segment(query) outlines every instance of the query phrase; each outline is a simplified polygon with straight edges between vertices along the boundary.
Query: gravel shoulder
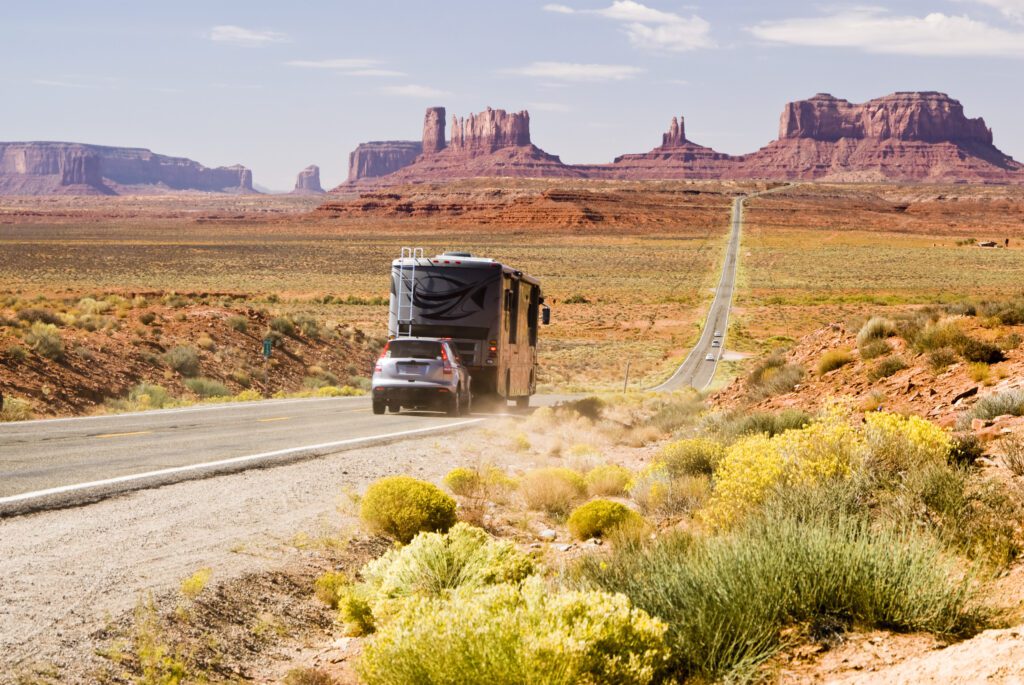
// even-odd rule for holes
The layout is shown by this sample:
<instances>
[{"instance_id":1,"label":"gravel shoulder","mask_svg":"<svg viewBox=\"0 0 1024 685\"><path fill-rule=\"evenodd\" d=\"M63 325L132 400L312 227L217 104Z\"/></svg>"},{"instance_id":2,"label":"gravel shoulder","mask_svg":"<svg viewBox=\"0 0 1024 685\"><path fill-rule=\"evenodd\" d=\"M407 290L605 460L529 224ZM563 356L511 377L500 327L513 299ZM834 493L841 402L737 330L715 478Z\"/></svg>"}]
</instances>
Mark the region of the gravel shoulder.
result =
<instances>
[{"instance_id":1,"label":"gravel shoulder","mask_svg":"<svg viewBox=\"0 0 1024 685\"><path fill-rule=\"evenodd\" d=\"M343 528L356 523L346 491L361 491L369 482L385 475L401 473L435 481L459 462L464 450L452 448L455 442L468 445L483 439L479 430L471 430L456 436L435 436L368 448L350 450L307 461L187 482L132 493L73 509L57 510L0 520L0 679L1 683L28 664L47 664L61 669L86 655L91 636L124 612L133 608L146 592L160 593L177 588L183 578L207 566L218 581L277 566L296 535Z\"/></svg>"}]
</instances>

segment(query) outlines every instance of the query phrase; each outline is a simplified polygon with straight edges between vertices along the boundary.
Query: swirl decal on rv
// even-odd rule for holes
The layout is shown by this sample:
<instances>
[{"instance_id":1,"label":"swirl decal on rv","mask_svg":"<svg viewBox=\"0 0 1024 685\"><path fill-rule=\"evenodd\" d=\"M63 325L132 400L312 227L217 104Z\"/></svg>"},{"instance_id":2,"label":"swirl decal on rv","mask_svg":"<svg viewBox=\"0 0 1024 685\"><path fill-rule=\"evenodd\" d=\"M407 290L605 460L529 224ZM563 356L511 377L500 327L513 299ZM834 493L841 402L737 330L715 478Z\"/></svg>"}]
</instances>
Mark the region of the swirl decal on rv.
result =
<instances>
[{"instance_id":1,"label":"swirl decal on rv","mask_svg":"<svg viewBox=\"0 0 1024 685\"><path fill-rule=\"evenodd\" d=\"M466 282L447 274L425 274L416 278L416 286L413 292L413 303L423 318L438 321L455 321L477 313L483 310L488 286L496 280L492 275L472 282Z\"/></svg>"}]
</instances>

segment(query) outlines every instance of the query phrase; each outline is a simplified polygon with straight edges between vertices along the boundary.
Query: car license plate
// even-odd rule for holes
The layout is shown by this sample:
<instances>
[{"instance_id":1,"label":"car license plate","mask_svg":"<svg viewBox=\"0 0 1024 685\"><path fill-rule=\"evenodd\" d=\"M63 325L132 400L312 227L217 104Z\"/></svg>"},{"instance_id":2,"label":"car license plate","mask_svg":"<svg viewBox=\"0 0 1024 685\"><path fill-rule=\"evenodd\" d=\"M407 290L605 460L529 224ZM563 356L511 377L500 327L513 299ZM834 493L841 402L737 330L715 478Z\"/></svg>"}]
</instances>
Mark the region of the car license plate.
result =
<instances>
[{"instance_id":1,"label":"car license plate","mask_svg":"<svg viewBox=\"0 0 1024 685\"><path fill-rule=\"evenodd\" d=\"M422 375L425 366L418 364L399 364L398 367L399 373L411 375Z\"/></svg>"}]
</instances>

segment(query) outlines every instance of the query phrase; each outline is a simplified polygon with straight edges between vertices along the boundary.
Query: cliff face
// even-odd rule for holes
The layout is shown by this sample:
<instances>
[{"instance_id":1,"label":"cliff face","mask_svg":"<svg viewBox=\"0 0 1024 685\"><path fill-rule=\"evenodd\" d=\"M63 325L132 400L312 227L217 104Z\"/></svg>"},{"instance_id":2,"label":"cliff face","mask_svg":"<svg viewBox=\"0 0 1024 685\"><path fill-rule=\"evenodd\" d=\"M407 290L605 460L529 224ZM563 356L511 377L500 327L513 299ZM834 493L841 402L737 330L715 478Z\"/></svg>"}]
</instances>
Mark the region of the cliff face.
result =
<instances>
[{"instance_id":1,"label":"cliff face","mask_svg":"<svg viewBox=\"0 0 1024 685\"><path fill-rule=\"evenodd\" d=\"M475 154L490 154L502 148L513 147L523 147L531 145L529 126L529 114L526 110L511 114L502 109L495 110L488 107L485 111L462 118L453 117L450 148L464 153Z\"/></svg>"},{"instance_id":2,"label":"cliff face","mask_svg":"<svg viewBox=\"0 0 1024 685\"><path fill-rule=\"evenodd\" d=\"M320 194L325 192L321 186L320 177L320 168L316 165L311 165L300 171L297 177L293 194Z\"/></svg>"},{"instance_id":3,"label":"cliff face","mask_svg":"<svg viewBox=\"0 0 1024 685\"><path fill-rule=\"evenodd\" d=\"M422 141L422 154L428 155L437 153L444 149L446 145L445 138L445 121L446 111L444 107L432 107L427 109L424 121Z\"/></svg>"},{"instance_id":4,"label":"cliff face","mask_svg":"<svg viewBox=\"0 0 1024 685\"><path fill-rule=\"evenodd\" d=\"M418 141L377 141L361 144L349 155L349 172L348 181L353 182L363 179L381 177L392 173L412 163L422 152L422 143Z\"/></svg>"},{"instance_id":5,"label":"cliff face","mask_svg":"<svg viewBox=\"0 0 1024 685\"><path fill-rule=\"evenodd\" d=\"M0 143L0 194L94 194L149 193L167 191L253 192L251 171L241 166L210 168L188 159L163 156L142 148L122 148L59 142Z\"/></svg>"}]
</instances>

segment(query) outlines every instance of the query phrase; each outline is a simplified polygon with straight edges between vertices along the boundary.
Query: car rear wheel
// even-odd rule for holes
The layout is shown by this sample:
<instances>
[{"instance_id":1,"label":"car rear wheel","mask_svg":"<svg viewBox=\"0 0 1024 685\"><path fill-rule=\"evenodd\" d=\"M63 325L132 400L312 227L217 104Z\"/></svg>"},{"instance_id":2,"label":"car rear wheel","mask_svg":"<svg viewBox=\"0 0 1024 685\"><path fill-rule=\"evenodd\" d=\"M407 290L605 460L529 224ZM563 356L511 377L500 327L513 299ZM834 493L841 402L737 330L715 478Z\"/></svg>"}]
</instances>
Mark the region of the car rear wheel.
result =
<instances>
[{"instance_id":1,"label":"car rear wheel","mask_svg":"<svg viewBox=\"0 0 1024 685\"><path fill-rule=\"evenodd\" d=\"M456 390L449 401L447 409L447 414L450 416L459 416L461 411L461 391Z\"/></svg>"},{"instance_id":2,"label":"car rear wheel","mask_svg":"<svg viewBox=\"0 0 1024 685\"><path fill-rule=\"evenodd\" d=\"M374 400L372 403L372 408L373 414L378 414L376 415L384 414L386 405L383 401Z\"/></svg>"}]
</instances>

